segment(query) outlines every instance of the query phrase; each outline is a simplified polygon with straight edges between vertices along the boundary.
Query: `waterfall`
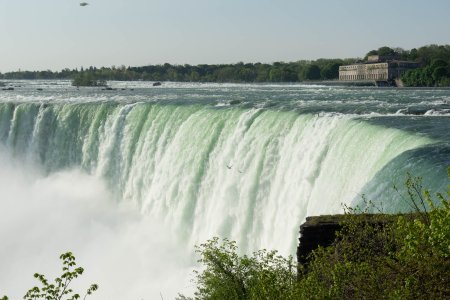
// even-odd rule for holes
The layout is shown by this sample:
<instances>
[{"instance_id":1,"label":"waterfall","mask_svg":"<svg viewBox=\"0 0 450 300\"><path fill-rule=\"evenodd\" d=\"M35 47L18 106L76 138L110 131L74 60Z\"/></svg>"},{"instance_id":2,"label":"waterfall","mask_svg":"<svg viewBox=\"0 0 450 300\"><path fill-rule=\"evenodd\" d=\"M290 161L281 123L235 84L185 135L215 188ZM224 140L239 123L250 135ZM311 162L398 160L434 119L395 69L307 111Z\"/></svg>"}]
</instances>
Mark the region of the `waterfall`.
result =
<instances>
[{"instance_id":1,"label":"waterfall","mask_svg":"<svg viewBox=\"0 0 450 300\"><path fill-rule=\"evenodd\" d=\"M244 252L264 248L277 248L284 254L293 253L297 243L298 227L307 215L342 212L342 204L351 204L365 191L373 191L372 197L377 197L376 190L368 188L390 163L401 156L434 143L433 139L397 129L374 125L356 116L336 114L300 114L293 111L235 107L215 107L199 104L182 105L138 102L122 104L113 101L85 103L0 103L0 140L11 154L40 167L45 174L76 168L105 180L116 201L129 203L143 214L155 217L170 225L179 240L193 245L217 235L236 240Z\"/></svg>"}]
</instances>

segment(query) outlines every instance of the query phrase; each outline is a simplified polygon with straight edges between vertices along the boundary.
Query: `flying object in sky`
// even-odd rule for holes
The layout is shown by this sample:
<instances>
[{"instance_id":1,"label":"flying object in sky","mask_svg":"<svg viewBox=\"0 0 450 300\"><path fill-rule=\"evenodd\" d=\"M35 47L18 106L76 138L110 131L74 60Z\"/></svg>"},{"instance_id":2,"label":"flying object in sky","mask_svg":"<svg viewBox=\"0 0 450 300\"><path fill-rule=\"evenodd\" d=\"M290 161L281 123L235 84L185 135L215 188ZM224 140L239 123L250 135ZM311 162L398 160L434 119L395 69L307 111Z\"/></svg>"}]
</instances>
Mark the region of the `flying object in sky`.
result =
<instances>
[{"instance_id":1,"label":"flying object in sky","mask_svg":"<svg viewBox=\"0 0 450 300\"><path fill-rule=\"evenodd\" d=\"M80 6L86 6L89 4L86 2L82 2L81 1Z\"/></svg>"}]
</instances>

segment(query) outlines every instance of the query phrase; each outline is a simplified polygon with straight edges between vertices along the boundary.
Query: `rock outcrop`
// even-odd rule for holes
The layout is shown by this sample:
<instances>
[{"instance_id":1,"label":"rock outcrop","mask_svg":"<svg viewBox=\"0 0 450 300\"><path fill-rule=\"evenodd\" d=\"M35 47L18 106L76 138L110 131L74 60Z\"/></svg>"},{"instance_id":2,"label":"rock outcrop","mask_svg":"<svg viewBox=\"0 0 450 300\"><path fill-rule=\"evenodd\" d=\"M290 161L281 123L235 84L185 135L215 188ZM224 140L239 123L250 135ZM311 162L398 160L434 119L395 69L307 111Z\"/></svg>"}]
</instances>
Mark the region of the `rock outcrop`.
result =
<instances>
[{"instance_id":1,"label":"rock outcrop","mask_svg":"<svg viewBox=\"0 0 450 300\"><path fill-rule=\"evenodd\" d=\"M307 217L305 222L300 227L300 232L299 245L297 249L297 262L304 265L308 263L308 255L314 250L321 246L323 247L330 246L336 237L336 232L343 227L339 224L342 220L343 215L335 215L331 216L323 216Z\"/></svg>"}]
</instances>

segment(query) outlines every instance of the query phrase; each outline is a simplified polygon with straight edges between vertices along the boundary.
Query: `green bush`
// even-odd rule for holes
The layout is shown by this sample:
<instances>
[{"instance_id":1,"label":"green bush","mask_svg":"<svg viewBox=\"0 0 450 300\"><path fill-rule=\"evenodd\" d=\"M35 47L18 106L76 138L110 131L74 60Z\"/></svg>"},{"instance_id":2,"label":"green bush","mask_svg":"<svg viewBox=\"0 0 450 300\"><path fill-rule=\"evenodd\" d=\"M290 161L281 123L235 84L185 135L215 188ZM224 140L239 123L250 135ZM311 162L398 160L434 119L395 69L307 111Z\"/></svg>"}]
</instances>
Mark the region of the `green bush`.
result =
<instances>
[{"instance_id":1,"label":"green bush","mask_svg":"<svg viewBox=\"0 0 450 300\"><path fill-rule=\"evenodd\" d=\"M197 251L201 257L199 261L206 267L204 271L200 272L196 272L196 281L198 290L195 294L195 299L295 299L291 297L295 295L296 267L293 261L292 257L284 258L275 251L269 251L263 250L256 252L251 256L239 256L237 253L237 247L235 242L224 239L221 243L218 238L214 238L197 247ZM181 295L179 299L189 299Z\"/></svg>"},{"instance_id":2,"label":"green bush","mask_svg":"<svg viewBox=\"0 0 450 300\"><path fill-rule=\"evenodd\" d=\"M225 240L220 243L219 239L215 238L199 246L197 250L201 257L199 261L204 267L203 271L196 271L195 281L197 288L194 299L450 299L450 185L446 196L438 193L433 196L428 190L422 188L421 179L410 176L406 184L408 191L407 200L414 209L414 213L402 215L369 215L354 209L349 211L342 224L342 228L332 246L314 251L307 266L295 266L291 257L283 258L274 251L263 250L255 253L251 256L238 256L236 242ZM432 197L436 197L441 204L435 207ZM181 295L179 299L191 299ZM450 176L450 166L448 170Z\"/></svg>"}]
</instances>

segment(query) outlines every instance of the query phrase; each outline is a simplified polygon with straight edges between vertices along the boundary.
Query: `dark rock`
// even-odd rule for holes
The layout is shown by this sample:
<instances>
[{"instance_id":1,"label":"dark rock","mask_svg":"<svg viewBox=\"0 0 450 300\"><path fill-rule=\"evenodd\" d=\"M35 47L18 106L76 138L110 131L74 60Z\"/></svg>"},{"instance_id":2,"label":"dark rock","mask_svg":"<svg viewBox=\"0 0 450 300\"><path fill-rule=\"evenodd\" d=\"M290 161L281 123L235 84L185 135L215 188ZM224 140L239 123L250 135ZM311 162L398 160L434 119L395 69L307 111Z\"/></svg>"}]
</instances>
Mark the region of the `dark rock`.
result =
<instances>
[{"instance_id":1,"label":"dark rock","mask_svg":"<svg viewBox=\"0 0 450 300\"><path fill-rule=\"evenodd\" d=\"M161 82L154 82L153 84L154 88L156 86L161 86L162 85Z\"/></svg>"},{"instance_id":2,"label":"dark rock","mask_svg":"<svg viewBox=\"0 0 450 300\"><path fill-rule=\"evenodd\" d=\"M297 249L297 257L298 263L304 265L308 263L308 257L311 252L320 246L325 247L330 246L333 242L336 236L336 232L340 230L343 227L339 224L341 217L339 216L320 216L316 217L307 217L305 222L300 227L300 232L299 245Z\"/></svg>"},{"instance_id":3,"label":"dark rock","mask_svg":"<svg viewBox=\"0 0 450 300\"><path fill-rule=\"evenodd\" d=\"M423 115L429 110L425 107L409 107L407 110L408 115L409 114L416 115Z\"/></svg>"},{"instance_id":4,"label":"dark rock","mask_svg":"<svg viewBox=\"0 0 450 300\"><path fill-rule=\"evenodd\" d=\"M7 88L2 88L2 90L7 91L11 91L15 89L13 87L9 87Z\"/></svg>"}]
</instances>

